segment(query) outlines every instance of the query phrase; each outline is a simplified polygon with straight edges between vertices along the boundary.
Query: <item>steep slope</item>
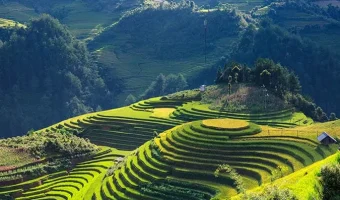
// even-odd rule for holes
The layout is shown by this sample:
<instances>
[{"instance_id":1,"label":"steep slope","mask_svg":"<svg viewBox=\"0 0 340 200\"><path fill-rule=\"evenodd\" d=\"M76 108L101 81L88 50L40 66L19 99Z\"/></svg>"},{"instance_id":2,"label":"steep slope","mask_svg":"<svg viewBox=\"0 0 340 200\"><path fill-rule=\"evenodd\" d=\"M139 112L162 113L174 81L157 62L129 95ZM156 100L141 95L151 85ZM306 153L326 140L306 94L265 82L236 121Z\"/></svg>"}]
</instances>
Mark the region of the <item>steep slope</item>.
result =
<instances>
[{"instance_id":1,"label":"steep slope","mask_svg":"<svg viewBox=\"0 0 340 200\"><path fill-rule=\"evenodd\" d=\"M127 94L132 93L138 95L144 90L159 73L167 74L174 73L181 73L186 77L192 76L200 70L219 60L221 56L229 51L233 42L237 37L239 32L245 28L248 24L246 16L228 9L220 11L215 9L209 12L196 11L188 4L176 4L174 5L165 5L163 9L159 7L143 8L139 9L124 17L117 23L108 28L91 42L89 44L89 48L97 54L99 63L115 68L120 77L125 81L127 88L125 98ZM207 63L205 63L205 36L204 21L206 18L208 22L207 27L206 51Z\"/></svg>"}]
</instances>

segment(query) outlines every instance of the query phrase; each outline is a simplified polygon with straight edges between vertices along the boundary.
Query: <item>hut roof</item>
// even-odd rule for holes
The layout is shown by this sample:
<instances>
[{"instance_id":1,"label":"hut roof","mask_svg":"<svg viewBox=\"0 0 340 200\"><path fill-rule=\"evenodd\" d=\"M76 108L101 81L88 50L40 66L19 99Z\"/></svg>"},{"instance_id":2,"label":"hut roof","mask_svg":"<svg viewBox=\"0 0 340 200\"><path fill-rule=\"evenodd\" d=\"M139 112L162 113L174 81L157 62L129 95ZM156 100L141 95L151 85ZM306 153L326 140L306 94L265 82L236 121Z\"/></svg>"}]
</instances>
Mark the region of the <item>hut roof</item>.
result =
<instances>
[{"instance_id":1,"label":"hut roof","mask_svg":"<svg viewBox=\"0 0 340 200\"><path fill-rule=\"evenodd\" d=\"M329 138L335 142L338 142L334 139L336 138L334 138L327 133L325 132L322 133L322 134L317 137L319 138L317 138L319 142L320 142L326 138Z\"/></svg>"}]
</instances>

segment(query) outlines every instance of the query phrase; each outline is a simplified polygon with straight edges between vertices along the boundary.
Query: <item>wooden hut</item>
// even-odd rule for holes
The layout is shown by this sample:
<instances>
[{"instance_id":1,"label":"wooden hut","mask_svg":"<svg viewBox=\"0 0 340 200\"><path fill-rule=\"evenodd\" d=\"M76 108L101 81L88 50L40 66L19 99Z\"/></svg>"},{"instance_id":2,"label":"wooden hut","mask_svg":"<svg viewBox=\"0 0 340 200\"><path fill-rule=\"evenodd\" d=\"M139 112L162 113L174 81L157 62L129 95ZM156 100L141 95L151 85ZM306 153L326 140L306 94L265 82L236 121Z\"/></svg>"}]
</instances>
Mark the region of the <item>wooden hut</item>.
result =
<instances>
[{"instance_id":1,"label":"wooden hut","mask_svg":"<svg viewBox=\"0 0 340 200\"><path fill-rule=\"evenodd\" d=\"M336 138L334 138L327 133L325 132L322 133L322 134L317 137L318 141L323 144L326 145L337 143L338 142L334 139Z\"/></svg>"}]
</instances>

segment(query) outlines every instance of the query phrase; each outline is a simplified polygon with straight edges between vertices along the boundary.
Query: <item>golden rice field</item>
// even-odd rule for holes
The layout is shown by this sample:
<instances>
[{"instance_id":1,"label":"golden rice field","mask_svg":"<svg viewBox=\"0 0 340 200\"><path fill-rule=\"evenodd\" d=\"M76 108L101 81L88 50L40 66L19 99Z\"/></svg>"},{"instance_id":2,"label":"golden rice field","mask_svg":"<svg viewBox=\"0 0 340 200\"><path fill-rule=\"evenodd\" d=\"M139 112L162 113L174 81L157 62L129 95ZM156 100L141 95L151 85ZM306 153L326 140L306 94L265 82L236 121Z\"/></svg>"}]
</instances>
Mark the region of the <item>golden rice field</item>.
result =
<instances>
[{"instance_id":1,"label":"golden rice field","mask_svg":"<svg viewBox=\"0 0 340 200\"><path fill-rule=\"evenodd\" d=\"M154 111L153 112L151 116L156 117L164 118L168 118L170 114L176 110L177 109L171 108L156 108L152 110Z\"/></svg>"},{"instance_id":2,"label":"golden rice field","mask_svg":"<svg viewBox=\"0 0 340 200\"><path fill-rule=\"evenodd\" d=\"M244 129L248 127L249 125L249 123L248 122L243 120L229 119L210 119L208 120L203 120L202 123L204 126L212 128L225 129L231 130L240 129Z\"/></svg>"}]
</instances>

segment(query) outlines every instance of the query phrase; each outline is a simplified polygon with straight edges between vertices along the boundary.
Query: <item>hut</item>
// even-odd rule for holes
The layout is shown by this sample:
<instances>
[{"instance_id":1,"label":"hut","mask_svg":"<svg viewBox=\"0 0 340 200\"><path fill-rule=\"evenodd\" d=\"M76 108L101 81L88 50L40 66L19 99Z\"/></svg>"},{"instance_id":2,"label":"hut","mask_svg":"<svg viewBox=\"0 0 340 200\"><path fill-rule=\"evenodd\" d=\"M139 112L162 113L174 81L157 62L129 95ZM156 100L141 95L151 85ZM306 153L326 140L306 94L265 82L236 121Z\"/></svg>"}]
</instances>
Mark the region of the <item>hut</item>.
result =
<instances>
[{"instance_id":1,"label":"hut","mask_svg":"<svg viewBox=\"0 0 340 200\"><path fill-rule=\"evenodd\" d=\"M325 132L322 133L322 134L317 137L318 141L323 144L326 145L337 143L338 142L334 139L336 138L334 138L327 133Z\"/></svg>"}]
</instances>

